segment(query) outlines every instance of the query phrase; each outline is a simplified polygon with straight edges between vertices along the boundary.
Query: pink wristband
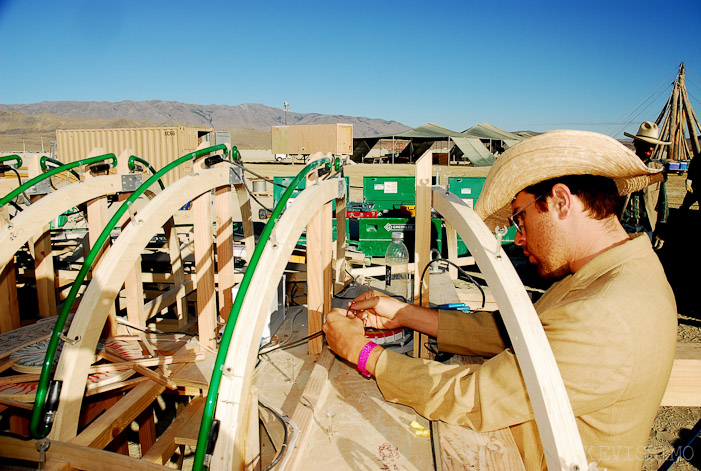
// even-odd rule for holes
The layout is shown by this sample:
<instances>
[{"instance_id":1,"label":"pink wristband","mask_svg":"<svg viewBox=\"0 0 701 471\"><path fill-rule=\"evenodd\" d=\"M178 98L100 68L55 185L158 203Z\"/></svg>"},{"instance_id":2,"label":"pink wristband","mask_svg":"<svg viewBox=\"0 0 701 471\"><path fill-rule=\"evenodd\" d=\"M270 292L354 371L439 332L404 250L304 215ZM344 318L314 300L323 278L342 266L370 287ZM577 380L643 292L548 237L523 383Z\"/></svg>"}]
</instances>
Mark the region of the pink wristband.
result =
<instances>
[{"instance_id":1,"label":"pink wristband","mask_svg":"<svg viewBox=\"0 0 701 471\"><path fill-rule=\"evenodd\" d=\"M365 345L361 351L359 356L358 363L358 369L361 374L366 377L370 377L371 375L366 369L367 361L371 352L378 345L373 342L369 340Z\"/></svg>"}]
</instances>

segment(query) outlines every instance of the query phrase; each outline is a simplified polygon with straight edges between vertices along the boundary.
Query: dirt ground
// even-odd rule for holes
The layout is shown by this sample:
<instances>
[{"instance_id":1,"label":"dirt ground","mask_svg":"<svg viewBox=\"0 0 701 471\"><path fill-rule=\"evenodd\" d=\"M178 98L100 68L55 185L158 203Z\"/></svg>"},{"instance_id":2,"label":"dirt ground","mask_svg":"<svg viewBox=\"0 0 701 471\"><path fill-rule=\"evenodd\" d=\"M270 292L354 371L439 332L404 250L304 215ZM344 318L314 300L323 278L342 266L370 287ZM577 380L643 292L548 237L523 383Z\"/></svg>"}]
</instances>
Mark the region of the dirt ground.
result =
<instances>
[{"instance_id":1,"label":"dirt ground","mask_svg":"<svg viewBox=\"0 0 701 471\"><path fill-rule=\"evenodd\" d=\"M685 194L684 175L668 175L667 189L671 216L663 230L665 244L658 252L677 300L679 317L678 342L701 342L701 310L696 295L700 279L699 272L701 265L701 245L699 239L701 224L701 213L697 202L687 213L682 214L679 209ZM674 446L678 444L701 418L701 407L661 407L650 434L643 471L656 471L672 452ZM412 176L415 166L406 164L360 164L346 166L344 170L350 181L350 201L362 201L362 183L364 175L385 176ZM250 163L247 167L266 177L296 175L303 167L299 164ZM701 439L698 439L673 466L675 470L688 470L701 469ZM433 173L444 178L450 176L485 176L489 169L464 166L433 166ZM267 189L272 195L272 188Z\"/></svg>"}]
</instances>

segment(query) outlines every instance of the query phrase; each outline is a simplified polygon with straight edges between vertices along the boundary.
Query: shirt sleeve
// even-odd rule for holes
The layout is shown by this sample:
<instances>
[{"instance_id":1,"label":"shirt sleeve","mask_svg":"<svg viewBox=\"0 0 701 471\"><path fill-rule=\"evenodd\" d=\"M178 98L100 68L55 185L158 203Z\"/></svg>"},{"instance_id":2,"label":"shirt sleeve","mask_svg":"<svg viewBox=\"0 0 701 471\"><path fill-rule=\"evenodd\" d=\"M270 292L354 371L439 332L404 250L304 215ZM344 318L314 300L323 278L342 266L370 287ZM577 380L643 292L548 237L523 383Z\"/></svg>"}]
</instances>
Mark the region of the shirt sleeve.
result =
<instances>
[{"instance_id":1,"label":"shirt sleeve","mask_svg":"<svg viewBox=\"0 0 701 471\"><path fill-rule=\"evenodd\" d=\"M438 339L438 344L441 351L463 355L491 357L502 351L507 347L506 332L498 313L476 311L478 312L465 312L454 310L439 311Z\"/></svg>"}]
</instances>

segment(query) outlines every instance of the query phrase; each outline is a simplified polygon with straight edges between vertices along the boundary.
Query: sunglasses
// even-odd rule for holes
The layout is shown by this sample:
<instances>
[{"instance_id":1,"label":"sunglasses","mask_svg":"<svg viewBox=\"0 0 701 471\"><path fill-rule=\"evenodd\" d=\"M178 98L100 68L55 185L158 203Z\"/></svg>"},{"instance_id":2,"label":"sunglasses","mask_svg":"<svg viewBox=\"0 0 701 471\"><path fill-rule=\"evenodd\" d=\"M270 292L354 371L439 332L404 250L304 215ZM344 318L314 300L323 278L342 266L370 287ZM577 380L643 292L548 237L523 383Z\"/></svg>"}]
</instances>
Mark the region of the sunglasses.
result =
<instances>
[{"instance_id":1,"label":"sunglasses","mask_svg":"<svg viewBox=\"0 0 701 471\"><path fill-rule=\"evenodd\" d=\"M542 198L543 195L540 195L532 201L515 213L512 214L508 219L511 224L516 227L517 231L523 233L524 221L524 212L528 207L532 205L537 201Z\"/></svg>"}]
</instances>

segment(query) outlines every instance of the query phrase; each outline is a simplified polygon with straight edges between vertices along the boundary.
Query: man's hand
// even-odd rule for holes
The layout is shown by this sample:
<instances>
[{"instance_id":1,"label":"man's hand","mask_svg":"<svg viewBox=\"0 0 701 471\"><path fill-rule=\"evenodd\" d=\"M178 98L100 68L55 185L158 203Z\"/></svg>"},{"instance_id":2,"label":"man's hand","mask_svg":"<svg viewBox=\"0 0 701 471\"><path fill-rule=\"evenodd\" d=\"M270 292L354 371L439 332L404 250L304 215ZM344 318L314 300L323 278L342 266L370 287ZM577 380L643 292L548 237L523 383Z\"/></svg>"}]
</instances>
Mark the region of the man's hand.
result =
<instances>
[{"instance_id":1,"label":"man's hand","mask_svg":"<svg viewBox=\"0 0 701 471\"><path fill-rule=\"evenodd\" d=\"M360 295L353 300L349 306L349 314L361 318L364 322L366 327L381 329L392 329L404 327L400 321L399 316L399 311L407 306L407 304L394 298L373 290L370 290Z\"/></svg>"},{"instance_id":2,"label":"man's hand","mask_svg":"<svg viewBox=\"0 0 701 471\"><path fill-rule=\"evenodd\" d=\"M354 364L357 364L360 353L363 348L368 341L364 334L364 326L363 322L360 318L350 315L347 318L344 311L337 308L326 314L326 321L323 328L329 348L342 357Z\"/></svg>"},{"instance_id":3,"label":"man's hand","mask_svg":"<svg viewBox=\"0 0 701 471\"><path fill-rule=\"evenodd\" d=\"M653 235L654 240L653 247L655 250L659 250L663 247L664 243L664 240L657 235Z\"/></svg>"},{"instance_id":4,"label":"man's hand","mask_svg":"<svg viewBox=\"0 0 701 471\"><path fill-rule=\"evenodd\" d=\"M692 180L688 179L685 180L686 191L690 193L693 193L692 182Z\"/></svg>"}]
</instances>

